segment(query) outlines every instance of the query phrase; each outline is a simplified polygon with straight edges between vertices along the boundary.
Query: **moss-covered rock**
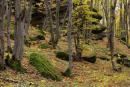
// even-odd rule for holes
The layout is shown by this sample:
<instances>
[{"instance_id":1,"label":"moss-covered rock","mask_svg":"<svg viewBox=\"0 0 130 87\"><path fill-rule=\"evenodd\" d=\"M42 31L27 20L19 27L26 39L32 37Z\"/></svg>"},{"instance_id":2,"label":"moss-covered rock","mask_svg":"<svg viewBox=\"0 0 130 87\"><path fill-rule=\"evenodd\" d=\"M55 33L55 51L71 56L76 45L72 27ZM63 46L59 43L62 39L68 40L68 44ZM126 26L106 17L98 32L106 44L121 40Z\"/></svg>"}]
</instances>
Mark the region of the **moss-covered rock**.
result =
<instances>
[{"instance_id":1,"label":"moss-covered rock","mask_svg":"<svg viewBox=\"0 0 130 87\"><path fill-rule=\"evenodd\" d=\"M96 25L94 28L94 25L90 27L92 27L91 30L92 28L92 33L95 34L99 34L106 30L106 27L100 24Z\"/></svg>"},{"instance_id":2,"label":"moss-covered rock","mask_svg":"<svg viewBox=\"0 0 130 87\"><path fill-rule=\"evenodd\" d=\"M116 57L117 57L116 63L117 62L119 64L123 65L127 67L130 67L130 58L125 54L118 53L114 55Z\"/></svg>"},{"instance_id":3,"label":"moss-covered rock","mask_svg":"<svg viewBox=\"0 0 130 87\"><path fill-rule=\"evenodd\" d=\"M30 57L30 64L34 66L41 74L43 76L47 78L49 78L55 80L61 80L62 78L61 74L57 71L56 70L53 65L52 65L48 59L41 55L37 53L31 53L29 57Z\"/></svg>"},{"instance_id":4,"label":"moss-covered rock","mask_svg":"<svg viewBox=\"0 0 130 87\"><path fill-rule=\"evenodd\" d=\"M69 55L67 53L58 51L57 53L56 51L56 57L61 59L64 60L68 61L69 59Z\"/></svg>"},{"instance_id":5,"label":"moss-covered rock","mask_svg":"<svg viewBox=\"0 0 130 87\"><path fill-rule=\"evenodd\" d=\"M44 49L50 48L51 47L47 44L40 44L39 48Z\"/></svg>"},{"instance_id":6,"label":"moss-covered rock","mask_svg":"<svg viewBox=\"0 0 130 87\"><path fill-rule=\"evenodd\" d=\"M106 61L110 61L110 57L111 58L109 55L102 51L103 52L98 52L97 56L96 57L102 60Z\"/></svg>"},{"instance_id":7,"label":"moss-covered rock","mask_svg":"<svg viewBox=\"0 0 130 87\"><path fill-rule=\"evenodd\" d=\"M92 34L92 40L104 40L102 39L106 37L106 33L102 32L104 33L94 34Z\"/></svg>"},{"instance_id":8,"label":"moss-covered rock","mask_svg":"<svg viewBox=\"0 0 130 87\"><path fill-rule=\"evenodd\" d=\"M44 35L40 34L39 35L32 37L30 37L30 40L33 41L41 40L45 40L45 39Z\"/></svg>"},{"instance_id":9,"label":"moss-covered rock","mask_svg":"<svg viewBox=\"0 0 130 87\"><path fill-rule=\"evenodd\" d=\"M36 38L38 40L45 40L45 39L44 35L37 35Z\"/></svg>"},{"instance_id":10,"label":"moss-covered rock","mask_svg":"<svg viewBox=\"0 0 130 87\"><path fill-rule=\"evenodd\" d=\"M83 59L89 62L94 63L96 62L96 53L93 47L89 45L83 45L82 48L82 55Z\"/></svg>"},{"instance_id":11,"label":"moss-covered rock","mask_svg":"<svg viewBox=\"0 0 130 87\"><path fill-rule=\"evenodd\" d=\"M97 19L100 20L102 19L102 16L101 15L97 13L98 14L93 14L92 17Z\"/></svg>"},{"instance_id":12,"label":"moss-covered rock","mask_svg":"<svg viewBox=\"0 0 130 87\"><path fill-rule=\"evenodd\" d=\"M85 44L85 45L82 46L82 56L85 57L91 57L96 56L96 53L93 47L90 45Z\"/></svg>"}]
</instances>

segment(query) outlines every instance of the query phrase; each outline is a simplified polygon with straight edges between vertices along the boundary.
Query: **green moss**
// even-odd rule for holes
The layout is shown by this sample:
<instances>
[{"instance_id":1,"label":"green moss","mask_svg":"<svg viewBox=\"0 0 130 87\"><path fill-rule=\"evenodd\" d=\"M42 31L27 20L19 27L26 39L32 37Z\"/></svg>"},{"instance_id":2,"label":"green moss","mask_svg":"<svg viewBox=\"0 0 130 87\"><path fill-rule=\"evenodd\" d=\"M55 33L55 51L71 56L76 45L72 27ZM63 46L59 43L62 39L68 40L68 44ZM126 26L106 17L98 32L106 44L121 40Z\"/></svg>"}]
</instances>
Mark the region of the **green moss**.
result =
<instances>
[{"instance_id":1,"label":"green moss","mask_svg":"<svg viewBox=\"0 0 130 87\"><path fill-rule=\"evenodd\" d=\"M39 48L44 49L46 49L50 47L48 44L41 44L39 47Z\"/></svg>"},{"instance_id":2,"label":"green moss","mask_svg":"<svg viewBox=\"0 0 130 87\"><path fill-rule=\"evenodd\" d=\"M96 53L93 46L91 45L84 44L81 46L82 50L82 57L90 58L96 56Z\"/></svg>"},{"instance_id":3,"label":"green moss","mask_svg":"<svg viewBox=\"0 0 130 87\"><path fill-rule=\"evenodd\" d=\"M68 77L72 77L72 72L69 67L64 73L64 75Z\"/></svg>"},{"instance_id":4,"label":"green moss","mask_svg":"<svg viewBox=\"0 0 130 87\"><path fill-rule=\"evenodd\" d=\"M6 59L5 62L6 60L6 65L13 69L14 70L19 71L17 72L25 73L26 71L22 66L20 61L18 60L10 59L8 55Z\"/></svg>"},{"instance_id":5,"label":"green moss","mask_svg":"<svg viewBox=\"0 0 130 87\"><path fill-rule=\"evenodd\" d=\"M30 57L30 64L32 64L41 74L43 76L47 78L49 78L54 80L58 80L58 81L62 79L60 78L62 78L60 73L56 71L56 70L52 64L51 65L50 61L43 56L37 53L31 53L29 57Z\"/></svg>"},{"instance_id":6,"label":"green moss","mask_svg":"<svg viewBox=\"0 0 130 87\"><path fill-rule=\"evenodd\" d=\"M67 53L58 51L57 53L56 51L56 57L62 59L63 60L67 60L68 62L69 58L69 55Z\"/></svg>"},{"instance_id":7,"label":"green moss","mask_svg":"<svg viewBox=\"0 0 130 87\"><path fill-rule=\"evenodd\" d=\"M0 65L0 71L5 70L5 66L1 64Z\"/></svg>"}]
</instances>

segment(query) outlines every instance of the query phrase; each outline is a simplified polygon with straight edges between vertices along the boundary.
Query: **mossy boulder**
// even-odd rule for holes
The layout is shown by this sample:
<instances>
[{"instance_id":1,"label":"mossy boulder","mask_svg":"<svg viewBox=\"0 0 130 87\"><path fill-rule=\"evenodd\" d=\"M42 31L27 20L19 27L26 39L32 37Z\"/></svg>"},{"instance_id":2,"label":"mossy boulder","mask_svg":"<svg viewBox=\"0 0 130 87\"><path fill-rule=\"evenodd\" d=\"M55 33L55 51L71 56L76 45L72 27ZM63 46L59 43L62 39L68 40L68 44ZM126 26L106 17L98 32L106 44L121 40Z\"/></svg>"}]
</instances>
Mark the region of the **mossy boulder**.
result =
<instances>
[{"instance_id":1,"label":"mossy boulder","mask_svg":"<svg viewBox=\"0 0 130 87\"><path fill-rule=\"evenodd\" d=\"M103 32L99 34L92 34L92 40L104 40L102 39L106 37L106 33Z\"/></svg>"},{"instance_id":2,"label":"mossy boulder","mask_svg":"<svg viewBox=\"0 0 130 87\"><path fill-rule=\"evenodd\" d=\"M68 54L64 52L59 51L57 52L56 53L56 57L60 59L68 61L69 59L69 54Z\"/></svg>"},{"instance_id":3,"label":"mossy boulder","mask_svg":"<svg viewBox=\"0 0 130 87\"><path fill-rule=\"evenodd\" d=\"M102 19L102 16L101 15L97 13L98 14L93 14L92 17L97 19L100 20Z\"/></svg>"},{"instance_id":4,"label":"mossy boulder","mask_svg":"<svg viewBox=\"0 0 130 87\"><path fill-rule=\"evenodd\" d=\"M110 61L110 59L111 57L107 54L104 52L105 53L101 52L101 54L99 51L96 57L102 60L106 61Z\"/></svg>"},{"instance_id":5,"label":"mossy boulder","mask_svg":"<svg viewBox=\"0 0 130 87\"><path fill-rule=\"evenodd\" d=\"M106 26L102 25L103 24L99 24L94 27L93 28L92 33L95 34L100 34L106 30Z\"/></svg>"},{"instance_id":6,"label":"mossy boulder","mask_svg":"<svg viewBox=\"0 0 130 87\"><path fill-rule=\"evenodd\" d=\"M50 46L49 45L44 43L45 44L40 44L39 48L44 49L50 48Z\"/></svg>"},{"instance_id":7,"label":"mossy boulder","mask_svg":"<svg viewBox=\"0 0 130 87\"><path fill-rule=\"evenodd\" d=\"M45 40L45 39L44 35L40 34L39 35L32 37L30 37L30 40L33 41L41 40Z\"/></svg>"},{"instance_id":8,"label":"mossy boulder","mask_svg":"<svg viewBox=\"0 0 130 87\"><path fill-rule=\"evenodd\" d=\"M94 63L96 62L96 53L93 47L89 45L83 45L82 48L82 55L83 59L89 62Z\"/></svg>"},{"instance_id":9,"label":"mossy boulder","mask_svg":"<svg viewBox=\"0 0 130 87\"><path fill-rule=\"evenodd\" d=\"M85 57L91 57L96 56L96 53L93 47L94 46L89 45L85 44L87 45L83 45L82 48L82 56Z\"/></svg>"},{"instance_id":10,"label":"mossy boulder","mask_svg":"<svg viewBox=\"0 0 130 87\"><path fill-rule=\"evenodd\" d=\"M44 35L37 35L36 38L38 40L45 40L45 39Z\"/></svg>"},{"instance_id":11,"label":"mossy boulder","mask_svg":"<svg viewBox=\"0 0 130 87\"><path fill-rule=\"evenodd\" d=\"M29 57L30 57L30 64L34 66L38 71L38 73L39 71L41 75L47 78L48 78L59 81L59 80L63 79L62 78L61 74L57 71L56 70L56 69L51 63L48 59L40 54L36 53L31 53Z\"/></svg>"},{"instance_id":12,"label":"mossy boulder","mask_svg":"<svg viewBox=\"0 0 130 87\"><path fill-rule=\"evenodd\" d=\"M117 57L116 63L117 62L119 64L123 65L127 67L130 67L130 59L127 55L118 53L118 54L113 55Z\"/></svg>"}]
</instances>

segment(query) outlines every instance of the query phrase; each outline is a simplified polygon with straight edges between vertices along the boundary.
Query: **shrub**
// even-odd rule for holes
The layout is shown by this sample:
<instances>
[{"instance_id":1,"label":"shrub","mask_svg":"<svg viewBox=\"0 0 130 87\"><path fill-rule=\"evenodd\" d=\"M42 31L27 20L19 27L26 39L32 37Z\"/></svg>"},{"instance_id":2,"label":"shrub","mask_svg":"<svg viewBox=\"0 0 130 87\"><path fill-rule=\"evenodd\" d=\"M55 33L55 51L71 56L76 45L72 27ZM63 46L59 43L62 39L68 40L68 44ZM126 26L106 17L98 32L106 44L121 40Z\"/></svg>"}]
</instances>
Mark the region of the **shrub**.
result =
<instances>
[{"instance_id":1,"label":"shrub","mask_svg":"<svg viewBox=\"0 0 130 87\"><path fill-rule=\"evenodd\" d=\"M40 71L41 75L47 78L50 78L54 80L61 80L61 74L55 70L54 66L51 64L49 60L48 60L43 56L37 53L31 53L30 56L30 64L32 64L38 71L39 73Z\"/></svg>"},{"instance_id":2,"label":"shrub","mask_svg":"<svg viewBox=\"0 0 130 87\"><path fill-rule=\"evenodd\" d=\"M69 58L69 55L67 53L58 51L57 53L56 51L56 57L62 59L63 60L67 60L68 62Z\"/></svg>"},{"instance_id":3,"label":"shrub","mask_svg":"<svg viewBox=\"0 0 130 87\"><path fill-rule=\"evenodd\" d=\"M41 44L39 47L39 48L44 49L46 49L50 47L48 44Z\"/></svg>"}]
</instances>

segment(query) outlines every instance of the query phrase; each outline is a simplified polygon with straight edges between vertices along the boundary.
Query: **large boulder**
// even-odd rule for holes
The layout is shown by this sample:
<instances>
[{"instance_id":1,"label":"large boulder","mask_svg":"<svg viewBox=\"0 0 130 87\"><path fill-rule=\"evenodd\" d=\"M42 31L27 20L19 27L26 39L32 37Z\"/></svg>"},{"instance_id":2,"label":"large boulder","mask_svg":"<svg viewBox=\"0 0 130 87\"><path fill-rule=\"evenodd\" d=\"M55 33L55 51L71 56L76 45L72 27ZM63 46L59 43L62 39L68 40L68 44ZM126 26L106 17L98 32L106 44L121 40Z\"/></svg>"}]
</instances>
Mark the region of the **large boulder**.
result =
<instances>
[{"instance_id":1,"label":"large boulder","mask_svg":"<svg viewBox=\"0 0 130 87\"><path fill-rule=\"evenodd\" d=\"M94 63L96 62L96 53L93 47L89 45L83 45L82 48L82 55L83 59L89 62Z\"/></svg>"},{"instance_id":2,"label":"large boulder","mask_svg":"<svg viewBox=\"0 0 130 87\"><path fill-rule=\"evenodd\" d=\"M123 65L127 67L130 67L130 59L127 55L123 54L115 54L115 55L118 59L117 58L117 63Z\"/></svg>"},{"instance_id":3,"label":"large boulder","mask_svg":"<svg viewBox=\"0 0 130 87\"><path fill-rule=\"evenodd\" d=\"M65 52L57 51L56 53L56 57L62 60L70 61L69 60L69 54L68 54Z\"/></svg>"}]
</instances>

